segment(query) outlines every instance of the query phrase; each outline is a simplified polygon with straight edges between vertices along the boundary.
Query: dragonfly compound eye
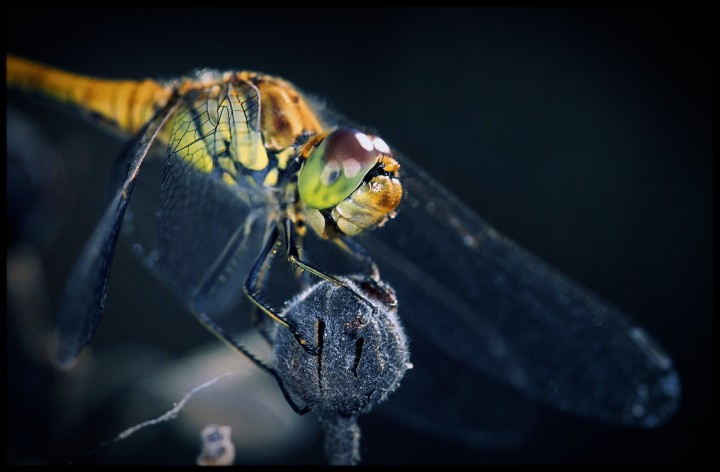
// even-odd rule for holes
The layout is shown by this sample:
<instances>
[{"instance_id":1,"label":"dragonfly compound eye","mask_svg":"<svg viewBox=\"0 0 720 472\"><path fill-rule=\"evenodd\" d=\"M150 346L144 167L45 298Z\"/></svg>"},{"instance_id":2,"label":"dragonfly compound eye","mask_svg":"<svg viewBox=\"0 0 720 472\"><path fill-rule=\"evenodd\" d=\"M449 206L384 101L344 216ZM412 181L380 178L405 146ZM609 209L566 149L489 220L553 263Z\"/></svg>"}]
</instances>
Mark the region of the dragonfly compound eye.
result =
<instances>
[{"instance_id":1,"label":"dragonfly compound eye","mask_svg":"<svg viewBox=\"0 0 720 472\"><path fill-rule=\"evenodd\" d=\"M333 207L349 196L360 184L371 169L375 166L382 154L388 152L388 146L378 138L372 139L367 135L357 130L346 128L341 128L331 132L323 142L314 150L310 153L299 175L298 184L300 196L306 205L311 208L322 209Z\"/></svg>"}]
</instances>

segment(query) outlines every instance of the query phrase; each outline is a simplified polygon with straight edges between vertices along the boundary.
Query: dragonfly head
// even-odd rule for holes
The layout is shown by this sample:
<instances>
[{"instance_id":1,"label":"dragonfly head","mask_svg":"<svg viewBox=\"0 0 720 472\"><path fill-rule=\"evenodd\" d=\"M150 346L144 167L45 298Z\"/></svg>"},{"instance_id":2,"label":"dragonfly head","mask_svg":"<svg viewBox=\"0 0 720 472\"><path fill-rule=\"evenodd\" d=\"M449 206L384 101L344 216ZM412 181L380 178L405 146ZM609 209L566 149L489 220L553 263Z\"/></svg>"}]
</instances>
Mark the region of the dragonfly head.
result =
<instances>
[{"instance_id":1,"label":"dragonfly head","mask_svg":"<svg viewBox=\"0 0 720 472\"><path fill-rule=\"evenodd\" d=\"M298 192L306 208L305 215L307 223L323 238L333 238L341 235L354 236L368 229L383 225L388 219L395 216L395 211L402 198L402 186L398 178L400 166L393 157L389 147L381 138L350 128L340 128L316 136L303 146L300 153L305 159L298 178Z\"/></svg>"}]
</instances>

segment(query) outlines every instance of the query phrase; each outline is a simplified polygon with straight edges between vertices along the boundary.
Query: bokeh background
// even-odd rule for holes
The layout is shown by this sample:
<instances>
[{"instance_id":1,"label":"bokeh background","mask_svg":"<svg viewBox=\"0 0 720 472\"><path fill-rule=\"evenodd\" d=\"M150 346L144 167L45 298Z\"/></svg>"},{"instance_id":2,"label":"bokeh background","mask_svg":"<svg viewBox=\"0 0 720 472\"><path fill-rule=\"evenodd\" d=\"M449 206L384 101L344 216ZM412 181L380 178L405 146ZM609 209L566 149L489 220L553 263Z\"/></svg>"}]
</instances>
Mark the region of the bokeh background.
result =
<instances>
[{"instance_id":1,"label":"bokeh background","mask_svg":"<svg viewBox=\"0 0 720 472\"><path fill-rule=\"evenodd\" d=\"M446 185L500 231L627 312L654 334L676 363L682 381L683 401L675 417L666 426L652 431L629 429L569 416L541 406L536 433L517 449L470 448L412 431L374 414L362 419L364 463L686 463L714 461L713 272L713 17L711 9L487 8L316 9L6 9L7 51L66 69L107 78L171 78L202 67L257 70L285 77L356 121L380 130L382 136ZM72 114L8 93L8 162L6 430L7 463L66 463L133 424L159 415L182 396L182 389L160 396L171 369L191 370L183 359L202 346L223 347L120 245L113 268L105 316L84 367L70 374L57 372L46 363L47 340L67 272L100 215L106 185L123 142ZM127 441L106 447L84 462L192 464L200 449L168 423L143 430ZM249 428L246 449L236 462L324 463L314 422L289 420L286 427L295 439ZM275 384L250 368L216 400L218 422L235 410L254 410L253 381L264 398L277 393ZM200 361L198 381L190 380L184 391L214 376L217 368ZM229 370L240 370L238 357L230 351Z\"/></svg>"}]
</instances>

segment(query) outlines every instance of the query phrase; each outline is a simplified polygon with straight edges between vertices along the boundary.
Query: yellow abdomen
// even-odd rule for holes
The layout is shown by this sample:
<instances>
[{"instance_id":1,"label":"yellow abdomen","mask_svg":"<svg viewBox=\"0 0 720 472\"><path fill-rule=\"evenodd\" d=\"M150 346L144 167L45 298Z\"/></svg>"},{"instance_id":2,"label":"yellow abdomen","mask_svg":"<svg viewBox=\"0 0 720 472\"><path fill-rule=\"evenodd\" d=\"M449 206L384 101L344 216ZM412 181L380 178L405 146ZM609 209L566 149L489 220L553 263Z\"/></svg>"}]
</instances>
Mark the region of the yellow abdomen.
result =
<instances>
[{"instance_id":1,"label":"yellow abdomen","mask_svg":"<svg viewBox=\"0 0 720 472\"><path fill-rule=\"evenodd\" d=\"M151 119L155 111L166 103L172 92L171 88L149 79L140 81L126 80L111 80L97 79L67 72L8 54L6 60L6 73L7 87L42 95L63 104L70 105L95 116L124 132L133 134L139 131L145 123Z\"/></svg>"}]
</instances>

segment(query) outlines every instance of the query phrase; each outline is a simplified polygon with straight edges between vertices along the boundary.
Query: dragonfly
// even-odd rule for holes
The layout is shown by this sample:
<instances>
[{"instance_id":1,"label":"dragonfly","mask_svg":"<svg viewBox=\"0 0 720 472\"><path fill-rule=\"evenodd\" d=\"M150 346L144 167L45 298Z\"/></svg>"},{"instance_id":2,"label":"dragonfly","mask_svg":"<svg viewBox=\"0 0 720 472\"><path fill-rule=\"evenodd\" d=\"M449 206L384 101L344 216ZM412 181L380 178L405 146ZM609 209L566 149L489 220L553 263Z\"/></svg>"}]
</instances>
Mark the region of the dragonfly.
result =
<instances>
[{"instance_id":1,"label":"dragonfly","mask_svg":"<svg viewBox=\"0 0 720 472\"><path fill-rule=\"evenodd\" d=\"M309 98L285 79L254 72L222 72L205 69L175 80L105 80L77 75L9 55L7 59L7 86L51 98L132 137L126 157L120 160L109 204L68 278L65 300L61 308L57 356L60 364L70 365L92 338L102 313L113 255L121 225L145 266L179 297L208 329L237 348L228 325L254 316L284 328L309 355L317 355L318 345L276 307L276 300L286 300L300 291L309 277L329 281L363 299L340 276L360 268L373 280L384 280L394 288L410 346L412 367L381 411L414 427L471 444L511 441L524 424L523 414L515 410L519 397L529 397L570 413L607 422L647 428L660 426L671 418L681 399L680 381L672 361L655 340L628 315L503 236L433 178L372 131L350 121ZM280 264L301 269L299 278L271 267Z\"/></svg>"}]
</instances>

